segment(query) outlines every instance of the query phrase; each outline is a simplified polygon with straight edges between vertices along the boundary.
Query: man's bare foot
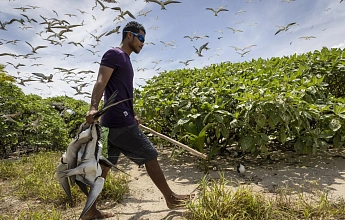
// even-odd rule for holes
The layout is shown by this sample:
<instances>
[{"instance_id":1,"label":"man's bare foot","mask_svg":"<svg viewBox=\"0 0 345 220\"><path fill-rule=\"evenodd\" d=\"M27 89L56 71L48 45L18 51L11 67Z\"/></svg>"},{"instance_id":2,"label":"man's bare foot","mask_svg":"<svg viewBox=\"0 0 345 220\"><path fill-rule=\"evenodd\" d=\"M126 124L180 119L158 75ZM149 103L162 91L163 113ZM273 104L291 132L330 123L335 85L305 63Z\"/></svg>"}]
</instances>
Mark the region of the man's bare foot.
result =
<instances>
[{"instance_id":1,"label":"man's bare foot","mask_svg":"<svg viewBox=\"0 0 345 220\"><path fill-rule=\"evenodd\" d=\"M169 209L171 209L182 208L185 204L188 201L194 198L195 196L195 194L187 195L181 195L173 194L168 198L166 198L166 203Z\"/></svg>"},{"instance_id":2,"label":"man's bare foot","mask_svg":"<svg viewBox=\"0 0 345 220\"><path fill-rule=\"evenodd\" d=\"M99 210L91 211L90 210L80 219L83 220L87 220L100 219L104 219L109 218L114 216L114 214L113 213L105 212Z\"/></svg>"}]
</instances>

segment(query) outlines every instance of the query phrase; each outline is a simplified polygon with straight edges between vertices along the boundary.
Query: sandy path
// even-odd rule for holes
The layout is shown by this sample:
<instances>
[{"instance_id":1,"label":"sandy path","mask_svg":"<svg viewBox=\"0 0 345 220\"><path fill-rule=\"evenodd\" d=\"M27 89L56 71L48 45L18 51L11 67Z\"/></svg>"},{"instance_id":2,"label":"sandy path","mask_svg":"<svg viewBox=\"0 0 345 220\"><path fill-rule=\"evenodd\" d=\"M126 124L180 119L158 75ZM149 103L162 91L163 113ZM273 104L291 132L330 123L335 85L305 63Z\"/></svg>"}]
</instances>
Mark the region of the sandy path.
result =
<instances>
[{"instance_id":1,"label":"sandy path","mask_svg":"<svg viewBox=\"0 0 345 220\"><path fill-rule=\"evenodd\" d=\"M237 183L248 183L257 191L273 195L275 189L281 186L289 186L304 192L308 193L312 187L317 183L320 190L329 190L329 198L345 197L345 151L342 151L339 157L339 153L331 153L321 156L314 156L298 155L293 152L286 152L284 153L276 152L272 154L273 160L269 161L265 159L257 159L235 158L228 155L223 158L218 158L214 161L209 174L210 178L219 178L219 170L223 171L226 178ZM115 220L158 220L163 219L176 220L183 219L183 213L187 210L172 210L168 209L162 196L147 174L145 168L140 168L126 158L120 158L118 166L131 175L129 184L130 190L121 203L111 207L103 205L100 209L116 213L115 217L108 219ZM157 148L160 154L159 161L168 183L176 193L187 194L195 190L204 174L197 166L195 160L196 156L181 156L176 159L170 158L171 148L166 147L164 148ZM246 169L245 175L241 177L236 171L235 167L240 161L245 165Z\"/></svg>"}]
</instances>

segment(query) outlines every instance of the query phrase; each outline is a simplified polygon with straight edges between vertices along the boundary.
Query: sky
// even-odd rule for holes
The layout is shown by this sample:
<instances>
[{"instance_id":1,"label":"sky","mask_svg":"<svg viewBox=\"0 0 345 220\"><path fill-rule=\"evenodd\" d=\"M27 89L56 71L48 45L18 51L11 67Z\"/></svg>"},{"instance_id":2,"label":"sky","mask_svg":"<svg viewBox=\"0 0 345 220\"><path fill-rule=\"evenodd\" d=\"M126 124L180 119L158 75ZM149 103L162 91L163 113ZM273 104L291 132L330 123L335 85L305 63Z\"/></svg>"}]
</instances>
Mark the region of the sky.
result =
<instances>
[{"instance_id":1,"label":"sky","mask_svg":"<svg viewBox=\"0 0 345 220\"><path fill-rule=\"evenodd\" d=\"M162 10L159 4L142 0L119 0L114 3L90 0L46 0L42 1L34 0L0 0L0 63L6 65L5 70L8 74L16 77L19 87L27 94L32 93L42 96L43 98L64 95L89 102L93 86L96 79L101 58L107 50L120 45L123 35L115 33L101 36L97 42L95 37L119 27L120 32L127 23L134 20L142 24L146 30L146 44L139 54L132 53L130 57L135 71L134 88L141 88L148 79L165 71L187 68L202 68L211 64L226 62L242 62L260 58L280 57L320 50L324 47L333 48L345 48L345 3L340 0L213 0L183 0L165 5L166 10ZM121 19L119 10L111 9L119 6L122 12L129 11L136 19L132 18L127 14ZM63 25L77 25L58 37ZM202 50L200 57L195 51L207 43L208 50ZM52 75L52 80L40 80L41 73L47 76ZM2 27L13 18L18 20L23 19L22 23L15 21ZM33 53L31 47L44 46ZM32 79L36 80L19 84L21 80ZM278 30L292 23L286 30ZM215 10L224 9L215 15ZM182 62L190 60L187 66ZM190 39L186 36L199 38ZM50 26L50 31L48 22L53 22Z\"/></svg>"}]
</instances>

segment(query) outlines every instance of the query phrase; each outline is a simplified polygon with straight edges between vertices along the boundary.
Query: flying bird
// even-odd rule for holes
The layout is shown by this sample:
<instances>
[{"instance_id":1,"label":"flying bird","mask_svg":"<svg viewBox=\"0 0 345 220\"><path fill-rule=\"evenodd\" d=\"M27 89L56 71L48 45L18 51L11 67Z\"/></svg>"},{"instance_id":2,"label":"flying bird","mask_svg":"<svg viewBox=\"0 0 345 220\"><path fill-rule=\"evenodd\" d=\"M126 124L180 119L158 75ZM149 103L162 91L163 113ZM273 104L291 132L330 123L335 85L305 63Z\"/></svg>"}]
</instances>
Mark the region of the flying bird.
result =
<instances>
[{"instance_id":1,"label":"flying bird","mask_svg":"<svg viewBox=\"0 0 345 220\"><path fill-rule=\"evenodd\" d=\"M99 39L106 34L108 33L106 32L102 33L102 34L97 36L91 33L88 33L93 36L91 37L94 37L97 42L101 40Z\"/></svg>"},{"instance_id":2,"label":"flying bird","mask_svg":"<svg viewBox=\"0 0 345 220\"><path fill-rule=\"evenodd\" d=\"M243 48L242 51L243 51L247 49L249 49L254 46L258 46L254 44L252 45L250 45Z\"/></svg>"},{"instance_id":3,"label":"flying bird","mask_svg":"<svg viewBox=\"0 0 345 220\"><path fill-rule=\"evenodd\" d=\"M34 73L36 72L32 73L34 75L42 79L43 80L47 80L49 82L53 82L52 79L53 78L53 74L51 74L48 76L41 73Z\"/></svg>"},{"instance_id":4,"label":"flying bird","mask_svg":"<svg viewBox=\"0 0 345 220\"><path fill-rule=\"evenodd\" d=\"M0 56L11 56L15 58L19 57L20 56L15 54L9 53L1 53Z\"/></svg>"},{"instance_id":5,"label":"flying bird","mask_svg":"<svg viewBox=\"0 0 345 220\"><path fill-rule=\"evenodd\" d=\"M312 38L317 38L313 36L303 36L298 39L310 40Z\"/></svg>"},{"instance_id":6,"label":"flying bird","mask_svg":"<svg viewBox=\"0 0 345 220\"><path fill-rule=\"evenodd\" d=\"M194 36L193 38L197 39L195 40L202 39L205 37L209 38L209 36L207 35L203 35L201 36Z\"/></svg>"},{"instance_id":7,"label":"flying bird","mask_svg":"<svg viewBox=\"0 0 345 220\"><path fill-rule=\"evenodd\" d=\"M30 8L22 7L18 7L16 8L12 8L14 9L18 9L23 11L24 12L29 9L32 9L32 7Z\"/></svg>"},{"instance_id":8,"label":"flying bird","mask_svg":"<svg viewBox=\"0 0 345 220\"><path fill-rule=\"evenodd\" d=\"M46 48L48 46L40 46L34 47L29 43L26 41L25 42L32 48L32 52L34 53L38 53L35 51L42 48Z\"/></svg>"},{"instance_id":9,"label":"flying bird","mask_svg":"<svg viewBox=\"0 0 345 220\"><path fill-rule=\"evenodd\" d=\"M29 79L16 78L19 79L19 82L16 82L21 85L26 86L25 83L27 82L38 81L30 78L32 77L27 78Z\"/></svg>"},{"instance_id":10,"label":"flying bird","mask_svg":"<svg viewBox=\"0 0 345 220\"><path fill-rule=\"evenodd\" d=\"M144 12L143 11L144 10L139 11L138 17L139 16L147 16L148 13L152 11L153 10L151 10Z\"/></svg>"},{"instance_id":11,"label":"flying bird","mask_svg":"<svg viewBox=\"0 0 345 220\"><path fill-rule=\"evenodd\" d=\"M242 58L245 54L246 54L250 52L250 50L248 51L246 51L242 53L238 52L235 52L241 55Z\"/></svg>"},{"instance_id":12,"label":"flying bird","mask_svg":"<svg viewBox=\"0 0 345 220\"><path fill-rule=\"evenodd\" d=\"M240 10L236 12L235 15L241 13L245 12L247 11L241 10Z\"/></svg>"},{"instance_id":13,"label":"flying bird","mask_svg":"<svg viewBox=\"0 0 345 220\"><path fill-rule=\"evenodd\" d=\"M17 69L21 66L25 66L25 64L17 63L19 64L15 65L9 62L5 62L11 65L16 69Z\"/></svg>"},{"instance_id":14,"label":"flying bird","mask_svg":"<svg viewBox=\"0 0 345 220\"><path fill-rule=\"evenodd\" d=\"M5 22L1 22L0 20L0 30L6 30L5 27L6 25L11 24L16 21L22 24L24 24L24 20L22 19L18 20L20 19L16 19L15 18L11 19L8 23L7 21Z\"/></svg>"},{"instance_id":15,"label":"flying bird","mask_svg":"<svg viewBox=\"0 0 345 220\"><path fill-rule=\"evenodd\" d=\"M159 41L163 44L164 44L165 47L170 46L174 46L175 40L167 42L161 41Z\"/></svg>"},{"instance_id":16,"label":"flying bird","mask_svg":"<svg viewBox=\"0 0 345 220\"><path fill-rule=\"evenodd\" d=\"M81 43L82 42L75 42L71 41L67 44L73 44L75 46L81 45L79 46L84 47Z\"/></svg>"},{"instance_id":17,"label":"flying bird","mask_svg":"<svg viewBox=\"0 0 345 220\"><path fill-rule=\"evenodd\" d=\"M195 37L195 36L192 37L187 35L187 36L182 37L185 38L189 38L192 42Z\"/></svg>"},{"instance_id":18,"label":"flying bird","mask_svg":"<svg viewBox=\"0 0 345 220\"><path fill-rule=\"evenodd\" d=\"M199 47L201 48L197 49L194 45L193 47L195 48L196 52L200 58L201 57L203 56L201 53L203 49L207 50L210 48L207 48L207 46L209 42L206 43Z\"/></svg>"},{"instance_id":19,"label":"flying bird","mask_svg":"<svg viewBox=\"0 0 345 220\"><path fill-rule=\"evenodd\" d=\"M190 65L189 64L189 62L194 61L194 59L188 59L190 60L183 61L179 61L179 63L182 63L186 66Z\"/></svg>"},{"instance_id":20,"label":"flying bird","mask_svg":"<svg viewBox=\"0 0 345 220\"><path fill-rule=\"evenodd\" d=\"M114 33L120 34L120 31L119 30L121 26L117 26L116 28L108 32L107 32L105 36L107 36Z\"/></svg>"},{"instance_id":21,"label":"flying bird","mask_svg":"<svg viewBox=\"0 0 345 220\"><path fill-rule=\"evenodd\" d=\"M100 10L104 11L106 8L110 8L106 6L104 6L104 5L101 1L97 0L96 0L96 4L95 8L97 5L97 3L103 8ZM93 6L92 11L94 8Z\"/></svg>"},{"instance_id":22,"label":"flying bird","mask_svg":"<svg viewBox=\"0 0 345 220\"><path fill-rule=\"evenodd\" d=\"M125 11L121 11L123 10L119 7L115 7L111 8L111 9L120 11L120 15L118 15L118 19L119 18L125 19L124 16L127 15L134 19L136 19L134 15L133 17L133 14L127 10Z\"/></svg>"},{"instance_id":23,"label":"flying bird","mask_svg":"<svg viewBox=\"0 0 345 220\"><path fill-rule=\"evenodd\" d=\"M229 29L233 31L233 33L238 32L244 32L241 30L235 29L231 27L226 27Z\"/></svg>"},{"instance_id":24,"label":"flying bird","mask_svg":"<svg viewBox=\"0 0 345 220\"><path fill-rule=\"evenodd\" d=\"M37 23L37 22L35 19L31 18L30 18L26 15L24 14L20 14L25 17L30 24L32 20L33 22Z\"/></svg>"},{"instance_id":25,"label":"flying bird","mask_svg":"<svg viewBox=\"0 0 345 220\"><path fill-rule=\"evenodd\" d=\"M228 9L223 8L225 7L221 7L217 9L211 8L206 8L206 10L210 10L214 12L214 16L218 16L218 13L222 11L228 11Z\"/></svg>"},{"instance_id":26,"label":"flying bird","mask_svg":"<svg viewBox=\"0 0 345 220\"><path fill-rule=\"evenodd\" d=\"M161 10L166 10L165 5L167 5L173 3L182 3L178 1L169 0L165 1L166 2L155 0L146 0L146 2L153 2L159 4L161 6Z\"/></svg>"},{"instance_id":27,"label":"flying bird","mask_svg":"<svg viewBox=\"0 0 345 220\"><path fill-rule=\"evenodd\" d=\"M277 32L275 34L276 36L279 32L283 31L287 31L288 30L290 26L297 25L297 23L295 22L291 22L293 23L290 23L286 26L279 26L279 28Z\"/></svg>"},{"instance_id":28,"label":"flying bird","mask_svg":"<svg viewBox=\"0 0 345 220\"><path fill-rule=\"evenodd\" d=\"M101 52L99 50L95 51L89 50L91 49L85 49L89 51L94 55L99 52Z\"/></svg>"}]
</instances>

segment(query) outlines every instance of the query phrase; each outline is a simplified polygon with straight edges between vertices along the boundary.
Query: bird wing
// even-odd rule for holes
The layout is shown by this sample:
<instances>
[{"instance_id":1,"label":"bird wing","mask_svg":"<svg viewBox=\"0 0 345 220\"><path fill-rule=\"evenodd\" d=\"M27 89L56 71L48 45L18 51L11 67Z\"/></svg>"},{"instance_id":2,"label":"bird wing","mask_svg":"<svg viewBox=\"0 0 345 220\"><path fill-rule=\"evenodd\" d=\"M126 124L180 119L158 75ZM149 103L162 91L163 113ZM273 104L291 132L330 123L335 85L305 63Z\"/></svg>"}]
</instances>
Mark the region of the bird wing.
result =
<instances>
[{"instance_id":1,"label":"bird wing","mask_svg":"<svg viewBox=\"0 0 345 220\"><path fill-rule=\"evenodd\" d=\"M204 44L200 47L200 52L204 49L206 49L206 45L207 46L209 42L208 42Z\"/></svg>"},{"instance_id":2,"label":"bird wing","mask_svg":"<svg viewBox=\"0 0 345 220\"><path fill-rule=\"evenodd\" d=\"M100 35L98 37L97 36L98 40L108 32L104 32L104 33Z\"/></svg>"},{"instance_id":3,"label":"bird wing","mask_svg":"<svg viewBox=\"0 0 345 220\"><path fill-rule=\"evenodd\" d=\"M71 193L70 186L68 179L68 177L64 176L62 172L67 170L67 164L65 164L61 163L56 169L56 172L58 179L59 182L69 199L72 201L72 197Z\"/></svg>"},{"instance_id":4,"label":"bird wing","mask_svg":"<svg viewBox=\"0 0 345 220\"><path fill-rule=\"evenodd\" d=\"M228 9L222 8L217 10L219 11L217 12L226 11L230 11Z\"/></svg>"},{"instance_id":5,"label":"bird wing","mask_svg":"<svg viewBox=\"0 0 345 220\"><path fill-rule=\"evenodd\" d=\"M81 219L91 207L94 203L101 192L103 188L104 184L104 178L102 177L97 177L95 181L95 182L90 185L90 191L88 196L87 201L82 212L81 213L79 219Z\"/></svg>"},{"instance_id":6,"label":"bird wing","mask_svg":"<svg viewBox=\"0 0 345 220\"><path fill-rule=\"evenodd\" d=\"M76 179L75 183L76 181L76 183L84 194L87 196L89 195L88 188L86 184L81 181L80 181L77 179L81 176L77 176Z\"/></svg>"},{"instance_id":7,"label":"bird wing","mask_svg":"<svg viewBox=\"0 0 345 220\"><path fill-rule=\"evenodd\" d=\"M172 3L182 3L178 1L169 0L162 3L165 5Z\"/></svg>"},{"instance_id":8,"label":"bird wing","mask_svg":"<svg viewBox=\"0 0 345 220\"><path fill-rule=\"evenodd\" d=\"M136 19L135 16L131 15L133 14L127 10L128 11L124 12L124 16L126 14L130 16L131 18Z\"/></svg>"},{"instance_id":9,"label":"bird wing","mask_svg":"<svg viewBox=\"0 0 345 220\"><path fill-rule=\"evenodd\" d=\"M226 27L229 29L233 31L234 33L235 31L235 29L231 27Z\"/></svg>"},{"instance_id":10,"label":"bird wing","mask_svg":"<svg viewBox=\"0 0 345 220\"><path fill-rule=\"evenodd\" d=\"M26 41L25 42L33 49L34 49L32 45Z\"/></svg>"},{"instance_id":11,"label":"bird wing","mask_svg":"<svg viewBox=\"0 0 345 220\"><path fill-rule=\"evenodd\" d=\"M40 77L44 79L48 79L47 78L44 74L40 73L31 73L34 75Z\"/></svg>"},{"instance_id":12,"label":"bird wing","mask_svg":"<svg viewBox=\"0 0 345 220\"><path fill-rule=\"evenodd\" d=\"M215 13L216 13L215 9L211 8L206 8L206 10L210 10L214 12Z\"/></svg>"},{"instance_id":13,"label":"bird wing","mask_svg":"<svg viewBox=\"0 0 345 220\"><path fill-rule=\"evenodd\" d=\"M77 167L78 155L79 150L81 149L82 145L86 143L90 140L91 136L91 131L90 127L86 129L85 128L86 123L83 123L80 127L78 131L80 131L75 139L68 145L66 153L66 161L68 165L68 169L73 169ZM74 185L75 181L75 176L70 176L70 181L71 185Z\"/></svg>"},{"instance_id":14,"label":"bird wing","mask_svg":"<svg viewBox=\"0 0 345 220\"><path fill-rule=\"evenodd\" d=\"M122 11L121 7L113 7L110 9Z\"/></svg>"},{"instance_id":15,"label":"bird wing","mask_svg":"<svg viewBox=\"0 0 345 220\"><path fill-rule=\"evenodd\" d=\"M283 30L285 30L281 28L274 34L276 35Z\"/></svg>"},{"instance_id":16,"label":"bird wing","mask_svg":"<svg viewBox=\"0 0 345 220\"><path fill-rule=\"evenodd\" d=\"M199 50L194 46L193 46L197 53Z\"/></svg>"},{"instance_id":17,"label":"bird wing","mask_svg":"<svg viewBox=\"0 0 345 220\"><path fill-rule=\"evenodd\" d=\"M249 49L254 46L258 46L256 45L252 45L248 46L242 49L243 52L244 50Z\"/></svg>"},{"instance_id":18,"label":"bird wing","mask_svg":"<svg viewBox=\"0 0 345 220\"><path fill-rule=\"evenodd\" d=\"M160 5L161 3L157 0L146 0L146 2L152 2L156 3Z\"/></svg>"},{"instance_id":19,"label":"bird wing","mask_svg":"<svg viewBox=\"0 0 345 220\"><path fill-rule=\"evenodd\" d=\"M99 3L101 5L102 9L105 9L106 8L102 2L98 0L96 0L98 4Z\"/></svg>"},{"instance_id":20,"label":"bird wing","mask_svg":"<svg viewBox=\"0 0 345 220\"><path fill-rule=\"evenodd\" d=\"M289 26L296 25L296 22L291 22L293 23L289 23L286 27L287 30L289 27Z\"/></svg>"},{"instance_id":21,"label":"bird wing","mask_svg":"<svg viewBox=\"0 0 345 220\"><path fill-rule=\"evenodd\" d=\"M48 46L38 46L34 49L37 50L42 48L46 48Z\"/></svg>"}]
</instances>

